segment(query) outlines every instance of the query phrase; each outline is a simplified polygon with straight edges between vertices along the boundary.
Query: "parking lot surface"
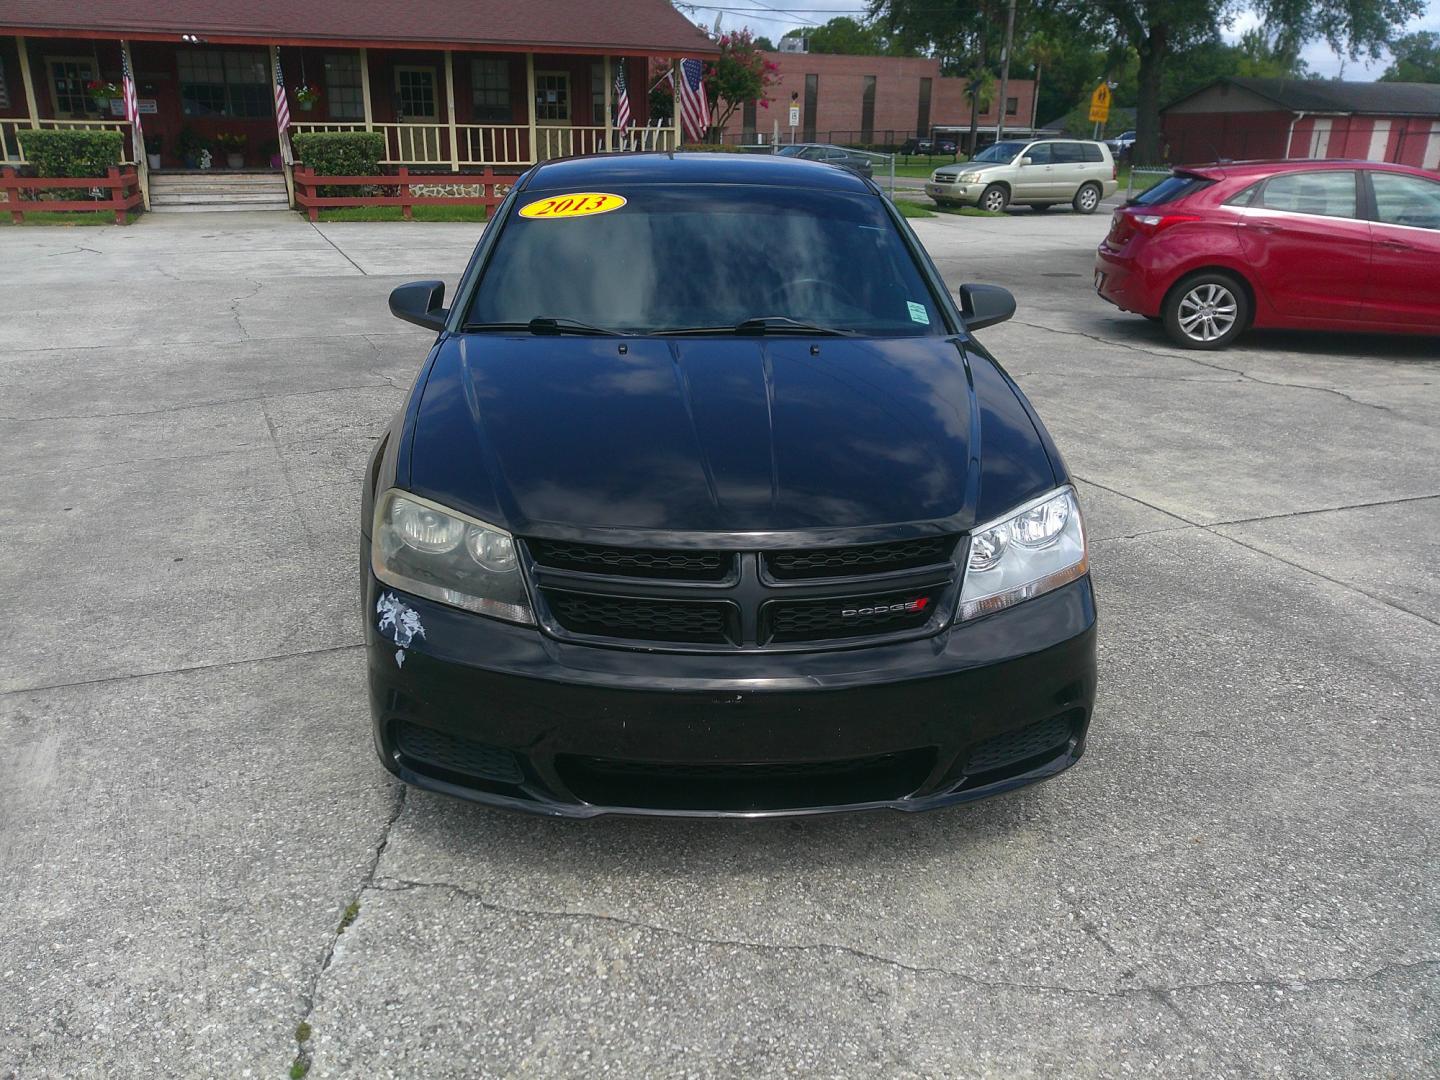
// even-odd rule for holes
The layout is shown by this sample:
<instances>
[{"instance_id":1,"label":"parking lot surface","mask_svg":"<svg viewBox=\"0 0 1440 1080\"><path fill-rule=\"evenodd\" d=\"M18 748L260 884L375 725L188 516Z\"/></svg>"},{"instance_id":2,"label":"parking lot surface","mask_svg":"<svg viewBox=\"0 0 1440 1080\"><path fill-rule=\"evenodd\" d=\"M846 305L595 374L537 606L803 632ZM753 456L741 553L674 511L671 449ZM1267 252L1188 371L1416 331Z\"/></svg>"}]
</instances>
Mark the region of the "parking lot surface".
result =
<instances>
[{"instance_id":1,"label":"parking lot surface","mask_svg":"<svg viewBox=\"0 0 1440 1080\"><path fill-rule=\"evenodd\" d=\"M285 1076L294 1064L316 1077L493 1075L734 1076L1200 1075L1302 1077L1431 1075L1440 1054L1440 722L1440 341L1269 334L1217 355L1175 351L1159 327L1108 308L1091 291L1091 256L1108 218L1019 212L1002 219L947 217L913 223L950 283L995 282L1016 292L1017 319L980 334L1032 398L1081 482L1101 609L1100 696L1085 760L1052 783L950 811L753 823L609 819L578 823L509 816L397 786L375 761L369 739L356 565L359 492L366 456L417 373L427 336L387 315L389 288L418 276L455 282L478 232L476 225L306 224L293 215L156 215L126 229L17 228L0 231L0 466L9 482L0 514L0 740L0 1076Z\"/></svg>"}]
</instances>

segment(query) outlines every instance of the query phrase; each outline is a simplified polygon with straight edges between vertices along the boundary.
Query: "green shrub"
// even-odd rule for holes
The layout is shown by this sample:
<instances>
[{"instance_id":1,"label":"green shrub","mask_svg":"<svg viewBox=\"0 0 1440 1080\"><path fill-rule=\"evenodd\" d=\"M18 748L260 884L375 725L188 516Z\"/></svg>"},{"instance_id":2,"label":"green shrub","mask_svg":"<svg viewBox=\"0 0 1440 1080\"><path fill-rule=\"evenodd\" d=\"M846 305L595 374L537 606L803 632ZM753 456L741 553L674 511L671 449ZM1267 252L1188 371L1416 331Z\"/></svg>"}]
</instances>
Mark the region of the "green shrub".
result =
<instances>
[{"instance_id":1,"label":"green shrub","mask_svg":"<svg viewBox=\"0 0 1440 1080\"><path fill-rule=\"evenodd\" d=\"M108 168L116 166L121 158L124 135L116 131L94 130L22 130L17 134L26 157L39 177L79 177L104 176Z\"/></svg>"},{"instance_id":2,"label":"green shrub","mask_svg":"<svg viewBox=\"0 0 1440 1080\"><path fill-rule=\"evenodd\" d=\"M292 135L292 145L296 159L321 175L349 175L362 176L375 175L380 172L380 159L385 155L385 136L378 132L324 132Z\"/></svg>"}]
</instances>

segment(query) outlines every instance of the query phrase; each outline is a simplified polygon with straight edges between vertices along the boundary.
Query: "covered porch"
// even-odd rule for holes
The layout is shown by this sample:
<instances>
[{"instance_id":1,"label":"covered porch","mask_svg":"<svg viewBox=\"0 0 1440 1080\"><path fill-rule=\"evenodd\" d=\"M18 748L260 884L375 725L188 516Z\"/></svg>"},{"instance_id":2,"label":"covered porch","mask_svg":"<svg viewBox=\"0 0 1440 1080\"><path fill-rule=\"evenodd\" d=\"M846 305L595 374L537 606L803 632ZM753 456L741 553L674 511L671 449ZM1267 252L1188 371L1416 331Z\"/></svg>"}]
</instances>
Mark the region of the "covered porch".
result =
<instances>
[{"instance_id":1,"label":"covered porch","mask_svg":"<svg viewBox=\"0 0 1440 1080\"><path fill-rule=\"evenodd\" d=\"M273 86L277 66L284 78L292 133L372 130L386 136L382 165L455 172L488 167L520 169L554 157L609 151L676 149L680 140L674 116L651 123L648 99L648 54L570 53L452 48L430 50L240 42L138 40L128 42L148 160L154 169L196 168L200 149L210 149L213 167L224 168L227 142L243 168L282 168ZM123 41L116 38L0 36L0 158L14 165L27 163L19 133L26 129L105 129L130 134L121 97L94 93L92 83L121 83ZM624 69L632 121L623 132L616 124L615 74ZM126 137L118 164L137 164L133 139Z\"/></svg>"}]
</instances>

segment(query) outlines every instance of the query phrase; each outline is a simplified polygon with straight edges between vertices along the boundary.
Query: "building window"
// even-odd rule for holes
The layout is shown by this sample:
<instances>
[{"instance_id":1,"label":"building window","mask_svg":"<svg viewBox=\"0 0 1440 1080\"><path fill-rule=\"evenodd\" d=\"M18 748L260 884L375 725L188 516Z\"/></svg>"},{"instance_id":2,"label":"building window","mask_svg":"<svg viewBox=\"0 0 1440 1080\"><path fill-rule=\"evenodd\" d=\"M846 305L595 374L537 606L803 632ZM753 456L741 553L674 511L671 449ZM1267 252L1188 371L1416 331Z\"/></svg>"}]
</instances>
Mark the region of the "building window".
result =
<instances>
[{"instance_id":1,"label":"building window","mask_svg":"<svg viewBox=\"0 0 1440 1080\"><path fill-rule=\"evenodd\" d=\"M932 78L920 78L916 133L917 137L925 137L929 135L930 123L932 84Z\"/></svg>"},{"instance_id":2,"label":"building window","mask_svg":"<svg viewBox=\"0 0 1440 1080\"><path fill-rule=\"evenodd\" d=\"M95 106L87 88L87 83L95 78L93 62L87 58L53 57L46 60L56 114L63 118L82 117L95 112Z\"/></svg>"},{"instance_id":3,"label":"building window","mask_svg":"<svg viewBox=\"0 0 1440 1080\"><path fill-rule=\"evenodd\" d=\"M397 67L395 71L396 83L397 105L401 121L418 120L436 120L438 116L435 83L435 70L430 67Z\"/></svg>"},{"instance_id":4,"label":"building window","mask_svg":"<svg viewBox=\"0 0 1440 1080\"><path fill-rule=\"evenodd\" d=\"M757 138L757 101L749 100L742 105L742 140L747 143L754 143Z\"/></svg>"},{"instance_id":5,"label":"building window","mask_svg":"<svg viewBox=\"0 0 1440 1080\"><path fill-rule=\"evenodd\" d=\"M511 103L509 61L503 58L475 58L471 63L473 118L476 122L499 123L509 123L513 118Z\"/></svg>"},{"instance_id":6,"label":"building window","mask_svg":"<svg viewBox=\"0 0 1440 1080\"><path fill-rule=\"evenodd\" d=\"M862 94L862 112L860 141L868 145L874 141L874 119L876 88L876 76L864 76L864 88Z\"/></svg>"},{"instance_id":7,"label":"building window","mask_svg":"<svg viewBox=\"0 0 1440 1080\"><path fill-rule=\"evenodd\" d=\"M364 100L359 53L336 53L325 55L324 62L326 95L328 114L331 119L364 119Z\"/></svg>"},{"instance_id":8,"label":"building window","mask_svg":"<svg viewBox=\"0 0 1440 1080\"><path fill-rule=\"evenodd\" d=\"M241 118L258 118L273 115L273 100L266 57L258 52L203 50L183 50L178 55L178 70L183 113L189 116L225 116Z\"/></svg>"},{"instance_id":9,"label":"building window","mask_svg":"<svg viewBox=\"0 0 1440 1080\"><path fill-rule=\"evenodd\" d=\"M570 98L569 75L563 72L537 72L535 78L536 95L535 114L537 120L569 122L570 117Z\"/></svg>"},{"instance_id":10,"label":"building window","mask_svg":"<svg viewBox=\"0 0 1440 1080\"><path fill-rule=\"evenodd\" d=\"M1018 97L1006 97L1006 116L1016 116L1018 113Z\"/></svg>"},{"instance_id":11,"label":"building window","mask_svg":"<svg viewBox=\"0 0 1440 1080\"><path fill-rule=\"evenodd\" d=\"M816 138L816 117L818 97L818 74L806 74L805 79L803 129L803 140L807 142L814 142Z\"/></svg>"}]
</instances>

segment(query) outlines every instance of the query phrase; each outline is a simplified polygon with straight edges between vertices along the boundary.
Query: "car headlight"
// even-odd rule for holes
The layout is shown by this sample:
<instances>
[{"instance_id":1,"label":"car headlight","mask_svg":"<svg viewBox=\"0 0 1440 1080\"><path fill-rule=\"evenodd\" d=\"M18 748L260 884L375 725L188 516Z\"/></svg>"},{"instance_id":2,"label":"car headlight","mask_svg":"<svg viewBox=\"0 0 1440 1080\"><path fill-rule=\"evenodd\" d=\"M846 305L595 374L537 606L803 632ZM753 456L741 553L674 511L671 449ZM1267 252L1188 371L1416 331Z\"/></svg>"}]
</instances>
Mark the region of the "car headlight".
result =
<instances>
[{"instance_id":1,"label":"car headlight","mask_svg":"<svg viewBox=\"0 0 1440 1080\"><path fill-rule=\"evenodd\" d=\"M374 576L389 586L463 609L512 622L534 625L534 617L519 567L514 541L510 534L484 522L409 493L392 489L377 500L372 537L371 557Z\"/></svg>"},{"instance_id":2,"label":"car headlight","mask_svg":"<svg viewBox=\"0 0 1440 1080\"><path fill-rule=\"evenodd\" d=\"M972 183L978 182L981 178L981 174L977 172L973 172L969 173L966 173L959 176L959 182Z\"/></svg>"},{"instance_id":3,"label":"car headlight","mask_svg":"<svg viewBox=\"0 0 1440 1080\"><path fill-rule=\"evenodd\" d=\"M1053 590L1088 573L1088 550L1081 513L1073 488L1067 486L1025 504L1003 518L978 527L972 532L968 559L960 600L959 619L968 620L992 613Z\"/></svg>"}]
</instances>

